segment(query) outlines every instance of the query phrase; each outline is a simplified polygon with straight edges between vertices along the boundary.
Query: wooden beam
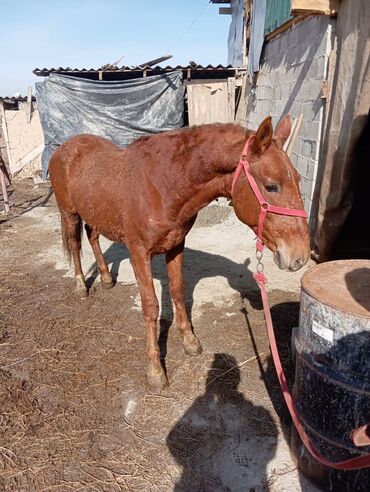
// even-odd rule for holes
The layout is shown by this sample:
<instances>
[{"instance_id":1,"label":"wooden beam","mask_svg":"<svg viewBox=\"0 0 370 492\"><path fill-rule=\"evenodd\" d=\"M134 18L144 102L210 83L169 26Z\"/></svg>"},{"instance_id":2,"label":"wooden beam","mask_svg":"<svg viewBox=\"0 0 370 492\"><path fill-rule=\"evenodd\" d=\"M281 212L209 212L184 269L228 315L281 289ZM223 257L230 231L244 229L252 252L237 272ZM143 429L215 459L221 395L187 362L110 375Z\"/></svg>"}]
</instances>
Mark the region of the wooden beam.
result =
<instances>
[{"instance_id":1,"label":"wooden beam","mask_svg":"<svg viewBox=\"0 0 370 492\"><path fill-rule=\"evenodd\" d=\"M32 150L27 154L20 159L13 165L12 174L14 175L19 172L28 164L37 157L41 154L44 149L44 144L40 144L40 145Z\"/></svg>"},{"instance_id":2,"label":"wooden beam","mask_svg":"<svg viewBox=\"0 0 370 492\"><path fill-rule=\"evenodd\" d=\"M4 170L3 165L5 169L5 165L1 160L0 163L0 181L3 198L5 214L6 214L10 211L9 204L9 200L6 185L6 175Z\"/></svg>"},{"instance_id":3,"label":"wooden beam","mask_svg":"<svg viewBox=\"0 0 370 492\"><path fill-rule=\"evenodd\" d=\"M28 87L27 102L27 123L29 123L31 122L32 106L32 86Z\"/></svg>"},{"instance_id":4,"label":"wooden beam","mask_svg":"<svg viewBox=\"0 0 370 492\"><path fill-rule=\"evenodd\" d=\"M210 1L214 4L228 4L232 1L230 0L212 0Z\"/></svg>"},{"instance_id":5,"label":"wooden beam","mask_svg":"<svg viewBox=\"0 0 370 492\"><path fill-rule=\"evenodd\" d=\"M2 122L2 129L6 145L7 154L8 158L8 164L10 171L11 172L13 162L11 153L10 144L7 125L6 122L5 111L3 102L0 102L2 117L1 116Z\"/></svg>"},{"instance_id":6,"label":"wooden beam","mask_svg":"<svg viewBox=\"0 0 370 492\"><path fill-rule=\"evenodd\" d=\"M232 8L228 7L229 8L219 8L219 14L224 15L231 15L232 13Z\"/></svg>"},{"instance_id":7,"label":"wooden beam","mask_svg":"<svg viewBox=\"0 0 370 492\"><path fill-rule=\"evenodd\" d=\"M270 33L266 36L266 40L268 41L272 39L286 31L292 27L302 22L306 19L308 15L306 14L307 15L302 14L293 18L286 22Z\"/></svg>"},{"instance_id":8,"label":"wooden beam","mask_svg":"<svg viewBox=\"0 0 370 492\"><path fill-rule=\"evenodd\" d=\"M291 10L293 14L299 14L303 13L310 14L333 15L337 13L339 6L339 0L292 0Z\"/></svg>"}]
</instances>

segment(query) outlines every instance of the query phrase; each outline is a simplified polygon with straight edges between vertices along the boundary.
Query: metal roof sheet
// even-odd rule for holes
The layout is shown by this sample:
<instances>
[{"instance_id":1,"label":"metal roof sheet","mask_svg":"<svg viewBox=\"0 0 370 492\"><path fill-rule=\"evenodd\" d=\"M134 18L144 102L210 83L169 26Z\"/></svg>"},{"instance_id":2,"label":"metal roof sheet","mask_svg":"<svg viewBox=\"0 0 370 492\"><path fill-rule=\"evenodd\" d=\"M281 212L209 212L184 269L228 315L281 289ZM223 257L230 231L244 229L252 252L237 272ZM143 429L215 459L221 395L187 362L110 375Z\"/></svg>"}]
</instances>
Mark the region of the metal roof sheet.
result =
<instances>
[{"instance_id":1,"label":"metal roof sheet","mask_svg":"<svg viewBox=\"0 0 370 492\"><path fill-rule=\"evenodd\" d=\"M176 70L189 71L196 73L203 73L207 72L211 73L226 72L235 72L236 69L230 65L226 66L220 64L216 66L210 65L205 66L196 64L195 63L190 65L184 66L179 65L175 66L169 66L162 67L158 65L156 66L123 66L121 67L113 66L97 68L73 68L69 67L49 68L34 68L33 73L38 76L47 76L51 73L68 74L72 75L79 74L99 74L100 72L107 73L131 73L146 72L147 74L154 73L163 73Z\"/></svg>"}]
</instances>

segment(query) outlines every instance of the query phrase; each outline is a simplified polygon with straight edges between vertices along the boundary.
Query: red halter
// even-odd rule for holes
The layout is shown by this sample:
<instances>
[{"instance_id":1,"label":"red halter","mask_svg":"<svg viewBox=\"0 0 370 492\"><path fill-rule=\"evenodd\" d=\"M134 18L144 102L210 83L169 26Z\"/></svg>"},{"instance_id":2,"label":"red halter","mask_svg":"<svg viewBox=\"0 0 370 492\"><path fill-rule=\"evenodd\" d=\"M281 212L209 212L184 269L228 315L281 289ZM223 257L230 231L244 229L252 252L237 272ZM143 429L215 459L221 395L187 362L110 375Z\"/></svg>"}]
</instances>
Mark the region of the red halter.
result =
<instances>
[{"instance_id":1,"label":"red halter","mask_svg":"<svg viewBox=\"0 0 370 492\"><path fill-rule=\"evenodd\" d=\"M262 252L264 248L263 237L263 227L267 212L269 212L281 215L301 217L307 218L307 214L305 210L280 207L270 205L263 196L255 180L249 171L249 163L247 158L249 145L254 136L247 139L247 141L244 147L243 152L234 175L231 190L231 194L233 194L236 183L243 169L250 185L260 205L260 211L257 232L257 240L256 247L257 251Z\"/></svg>"}]
</instances>

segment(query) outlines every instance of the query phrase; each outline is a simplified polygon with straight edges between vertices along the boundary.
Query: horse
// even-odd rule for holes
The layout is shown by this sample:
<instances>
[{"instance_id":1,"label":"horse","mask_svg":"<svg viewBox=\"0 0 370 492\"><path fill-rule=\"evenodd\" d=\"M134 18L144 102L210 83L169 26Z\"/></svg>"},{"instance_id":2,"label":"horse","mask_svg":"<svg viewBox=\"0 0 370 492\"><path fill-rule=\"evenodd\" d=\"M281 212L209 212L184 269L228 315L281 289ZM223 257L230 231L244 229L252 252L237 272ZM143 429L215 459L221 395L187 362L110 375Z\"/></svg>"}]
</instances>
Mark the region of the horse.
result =
<instances>
[{"instance_id":1,"label":"horse","mask_svg":"<svg viewBox=\"0 0 370 492\"><path fill-rule=\"evenodd\" d=\"M160 390L169 383L161 362L157 336L158 302L153 284L151 261L154 254L165 254L171 296L175 307L177 325L183 337L184 352L192 357L202 352L202 347L188 318L184 301L184 286L182 269L185 237L195 222L198 211L218 197L231 198L237 218L257 232L260 206L245 175L241 174L231 193L234 174L246 141L250 139L247 156L250 166L250 172L265 200L271 204L292 208L304 208L299 188L299 176L282 147L291 132L290 116L286 115L273 132L271 116L263 120L255 133L237 124L213 124L196 126L138 138L124 150L100 136L80 135L73 137L58 147L51 157L49 168L50 179L61 215L63 243L66 251L73 260L77 294L84 299L88 294L80 260L82 225L84 221L86 233L96 259L102 285L109 288L114 285L99 244L100 233L112 241L119 241L127 246L140 293L143 315L147 329L148 383L150 388ZM263 231L263 241L274 254L274 259L280 269L291 271L299 270L307 261L310 253L308 224L305 218L272 214L267 214Z\"/></svg>"}]
</instances>

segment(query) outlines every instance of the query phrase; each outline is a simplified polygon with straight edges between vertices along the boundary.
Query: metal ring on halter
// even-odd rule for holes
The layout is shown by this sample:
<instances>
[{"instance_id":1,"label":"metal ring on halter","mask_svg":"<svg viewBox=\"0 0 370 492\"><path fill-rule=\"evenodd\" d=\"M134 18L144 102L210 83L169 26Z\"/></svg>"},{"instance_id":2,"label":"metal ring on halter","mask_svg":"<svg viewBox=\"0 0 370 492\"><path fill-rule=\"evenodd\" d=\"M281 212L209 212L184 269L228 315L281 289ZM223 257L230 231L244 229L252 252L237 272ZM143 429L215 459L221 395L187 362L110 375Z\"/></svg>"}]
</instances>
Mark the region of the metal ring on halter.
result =
<instances>
[{"instance_id":1,"label":"metal ring on halter","mask_svg":"<svg viewBox=\"0 0 370 492\"><path fill-rule=\"evenodd\" d=\"M262 273L264 270L264 264L262 263L263 253L262 251L257 250L256 252L257 266L256 264L257 273Z\"/></svg>"}]
</instances>

